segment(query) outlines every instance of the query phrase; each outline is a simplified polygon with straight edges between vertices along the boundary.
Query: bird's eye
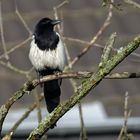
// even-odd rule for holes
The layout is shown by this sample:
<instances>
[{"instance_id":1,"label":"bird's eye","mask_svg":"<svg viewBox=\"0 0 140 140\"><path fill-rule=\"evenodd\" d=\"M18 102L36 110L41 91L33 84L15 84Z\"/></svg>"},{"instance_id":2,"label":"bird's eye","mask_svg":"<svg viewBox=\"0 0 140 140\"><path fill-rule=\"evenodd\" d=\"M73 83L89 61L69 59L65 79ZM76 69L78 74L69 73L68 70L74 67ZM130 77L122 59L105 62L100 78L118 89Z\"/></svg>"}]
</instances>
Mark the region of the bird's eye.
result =
<instances>
[{"instance_id":1,"label":"bird's eye","mask_svg":"<svg viewBox=\"0 0 140 140\"><path fill-rule=\"evenodd\" d=\"M51 24L51 21L45 21L44 20L43 25L47 25L46 24L48 25Z\"/></svg>"},{"instance_id":2,"label":"bird's eye","mask_svg":"<svg viewBox=\"0 0 140 140\"><path fill-rule=\"evenodd\" d=\"M43 25L48 23L48 21L43 21L42 23Z\"/></svg>"}]
</instances>

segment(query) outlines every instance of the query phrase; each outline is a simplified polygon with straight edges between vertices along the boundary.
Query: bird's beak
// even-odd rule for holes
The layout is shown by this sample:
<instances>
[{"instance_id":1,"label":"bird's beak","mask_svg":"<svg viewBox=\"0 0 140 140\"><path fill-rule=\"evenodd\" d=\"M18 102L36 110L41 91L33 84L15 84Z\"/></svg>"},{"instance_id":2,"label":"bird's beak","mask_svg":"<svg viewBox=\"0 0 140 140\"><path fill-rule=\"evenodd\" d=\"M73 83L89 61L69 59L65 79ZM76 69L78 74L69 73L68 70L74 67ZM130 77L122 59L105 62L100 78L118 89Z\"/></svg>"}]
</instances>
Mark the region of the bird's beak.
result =
<instances>
[{"instance_id":1,"label":"bird's beak","mask_svg":"<svg viewBox=\"0 0 140 140\"><path fill-rule=\"evenodd\" d=\"M59 20L52 20L51 24L52 22L52 25L55 25L61 23L61 21Z\"/></svg>"}]
</instances>

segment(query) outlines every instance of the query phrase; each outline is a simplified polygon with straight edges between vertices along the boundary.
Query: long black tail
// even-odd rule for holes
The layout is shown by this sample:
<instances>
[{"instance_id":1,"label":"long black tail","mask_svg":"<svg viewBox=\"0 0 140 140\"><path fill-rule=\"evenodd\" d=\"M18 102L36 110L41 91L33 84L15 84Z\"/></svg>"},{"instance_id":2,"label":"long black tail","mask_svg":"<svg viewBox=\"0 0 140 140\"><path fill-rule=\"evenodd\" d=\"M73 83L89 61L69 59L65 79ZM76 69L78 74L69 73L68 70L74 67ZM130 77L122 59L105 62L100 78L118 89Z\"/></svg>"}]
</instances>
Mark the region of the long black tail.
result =
<instances>
[{"instance_id":1,"label":"long black tail","mask_svg":"<svg viewBox=\"0 0 140 140\"><path fill-rule=\"evenodd\" d=\"M50 113L57 107L60 102L60 95L61 93L59 80L54 80L46 82L44 84L44 96L45 98L48 111Z\"/></svg>"}]
</instances>

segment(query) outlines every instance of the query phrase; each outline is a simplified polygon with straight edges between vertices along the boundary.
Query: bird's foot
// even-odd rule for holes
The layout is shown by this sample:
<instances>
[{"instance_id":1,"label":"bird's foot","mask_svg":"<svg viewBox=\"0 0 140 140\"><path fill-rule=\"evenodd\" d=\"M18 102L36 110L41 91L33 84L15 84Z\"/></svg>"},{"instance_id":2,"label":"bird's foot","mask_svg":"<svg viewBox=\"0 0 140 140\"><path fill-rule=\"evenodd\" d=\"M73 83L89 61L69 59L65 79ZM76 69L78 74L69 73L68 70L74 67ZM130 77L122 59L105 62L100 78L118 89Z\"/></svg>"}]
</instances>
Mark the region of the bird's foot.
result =
<instances>
[{"instance_id":1,"label":"bird's foot","mask_svg":"<svg viewBox=\"0 0 140 140\"><path fill-rule=\"evenodd\" d=\"M55 75L59 75L63 72L59 71L55 71L54 73Z\"/></svg>"}]
</instances>

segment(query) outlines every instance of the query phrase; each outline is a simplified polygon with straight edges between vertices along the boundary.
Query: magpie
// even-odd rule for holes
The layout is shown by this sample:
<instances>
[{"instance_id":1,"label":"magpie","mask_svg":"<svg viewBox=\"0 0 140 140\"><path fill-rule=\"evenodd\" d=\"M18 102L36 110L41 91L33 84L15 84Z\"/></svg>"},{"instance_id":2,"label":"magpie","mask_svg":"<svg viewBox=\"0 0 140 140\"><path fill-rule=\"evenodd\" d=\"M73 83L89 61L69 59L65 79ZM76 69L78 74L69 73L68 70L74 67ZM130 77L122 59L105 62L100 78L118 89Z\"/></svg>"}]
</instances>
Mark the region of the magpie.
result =
<instances>
[{"instance_id":1,"label":"magpie","mask_svg":"<svg viewBox=\"0 0 140 140\"><path fill-rule=\"evenodd\" d=\"M53 74L58 72L62 72L64 69L66 62L66 53L60 37L59 33L55 32L53 27L61 22L60 20L53 20L47 17L46 17L44 18L43 18L36 24L32 38L31 44L30 45L29 58L32 64L40 76L44 76ZM43 83L43 89L44 95L46 102L48 112L50 113L57 107L60 102L60 96L61 92L60 87L61 84L60 79L59 80L55 80L49 81Z\"/></svg>"}]
</instances>

